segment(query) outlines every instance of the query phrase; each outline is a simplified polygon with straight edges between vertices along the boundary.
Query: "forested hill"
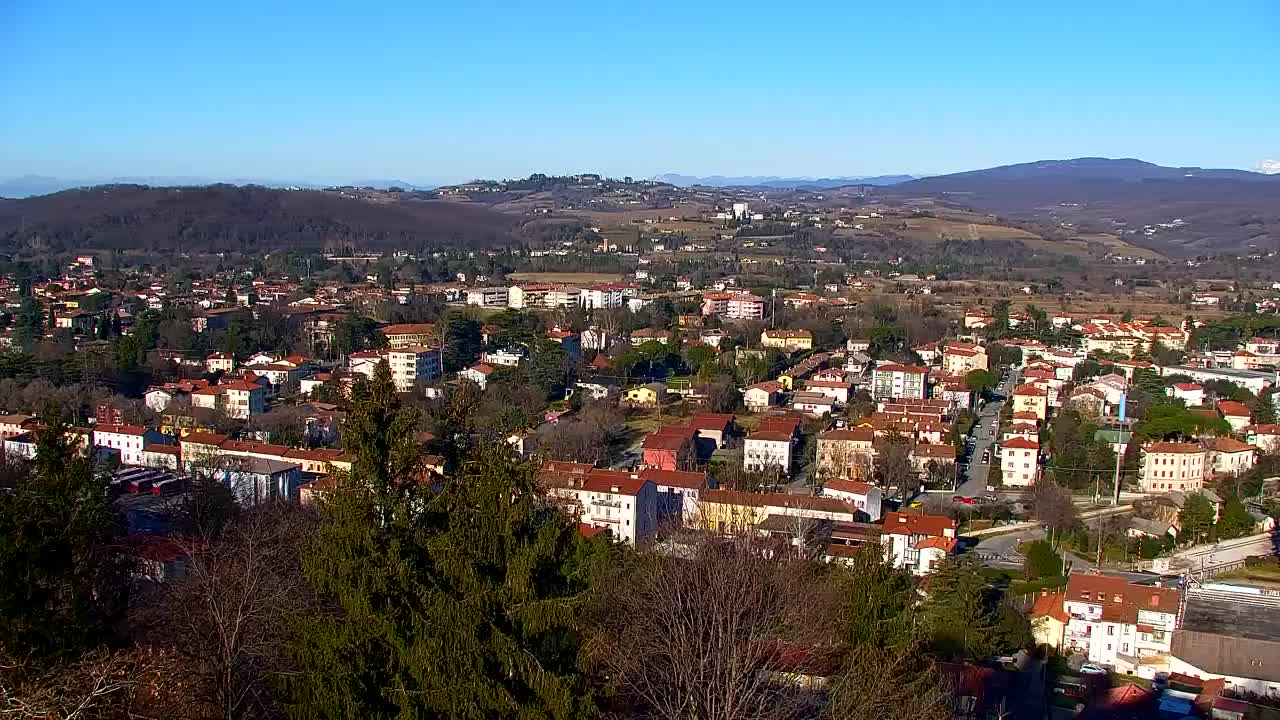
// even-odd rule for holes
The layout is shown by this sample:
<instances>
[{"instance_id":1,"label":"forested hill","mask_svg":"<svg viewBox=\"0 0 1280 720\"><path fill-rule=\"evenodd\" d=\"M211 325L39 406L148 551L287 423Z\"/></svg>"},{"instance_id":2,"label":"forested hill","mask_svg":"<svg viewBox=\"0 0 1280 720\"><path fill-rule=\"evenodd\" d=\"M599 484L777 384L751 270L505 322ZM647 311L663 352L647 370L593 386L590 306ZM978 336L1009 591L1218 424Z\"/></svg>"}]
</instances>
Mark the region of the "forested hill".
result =
<instances>
[{"instance_id":1,"label":"forested hill","mask_svg":"<svg viewBox=\"0 0 1280 720\"><path fill-rule=\"evenodd\" d=\"M176 188L114 185L73 190L17 200L0 200L0 251L25 254L85 249L134 249L163 252L265 252L288 249L339 250L350 247L364 250L419 249L425 247L487 247L517 240L519 219L474 205L419 199L412 194L271 189L266 187L221 185Z\"/></svg>"}]
</instances>

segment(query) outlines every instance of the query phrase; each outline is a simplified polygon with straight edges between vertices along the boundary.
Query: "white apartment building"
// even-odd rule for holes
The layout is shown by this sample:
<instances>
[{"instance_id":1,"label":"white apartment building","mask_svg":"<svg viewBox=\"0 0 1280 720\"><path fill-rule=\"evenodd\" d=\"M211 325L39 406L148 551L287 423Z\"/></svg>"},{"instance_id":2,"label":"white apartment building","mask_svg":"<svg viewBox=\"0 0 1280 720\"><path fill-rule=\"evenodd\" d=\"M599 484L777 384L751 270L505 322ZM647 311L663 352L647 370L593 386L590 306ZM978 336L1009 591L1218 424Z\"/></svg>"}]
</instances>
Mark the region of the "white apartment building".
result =
<instances>
[{"instance_id":1,"label":"white apartment building","mask_svg":"<svg viewBox=\"0 0 1280 720\"><path fill-rule=\"evenodd\" d=\"M360 373L371 379L378 365L385 360L390 368L392 380L399 392L412 392L419 382L429 382L442 376L440 352L421 346L392 349L388 348L352 353L349 357L349 368L354 373Z\"/></svg>"},{"instance_id":2,"label":"white apartment building","mask_svg":"<svg viewBox=\"0 0 1280 720\"><path fill-rule=\"evenodd\" d=\"M597 309L616 309L624 307L629 297L638 297L638 290L635 286L620 284L610 283L592 286L582 293L582 301L584 308L588 310Z\"/></svg>"},{"instance_id":3,"label":"white apartment building","mask_svg":"<svg viewBox=\"0 0 1280 720\"><path fill-rule=\"evenodd\" d=\"M882 491L877 487L867 483L858 481L841 479L832 479L823 483L821 497L828 497L848 503L856 510L866 514L868 522L878 522L882 515Z\"/></svg>"},{"instance_id":4,"label":"white apartment building","mask_svg":"<svg viewBox=\"0 0 1280 720\"><path fill-rule=\"evenodd\" d=\"M1038 477L1038 466L1039 446L1038 439L1020 435L1004 440L1001 445L1001 461L1002 481L1005 486L1025 487L1034 484Z\"/></svg>"},{"instance_id":5,"label":"white apartment building","mask_svg":"<svg viewBox=\"0 0 1280 720\"><path fill-rule=\"evenodd\" d=\"M141 426L104 424L95 426L93 430L92 443L95 447L109 448L119 452L122 465L144 465L144 448L150 444L160 443L169 440L168 436Z\"/></svg>"},{"instance_id":6,"label":"white apartment building","mask_svg":"<svg viewBox=\"0 0 1280 720\"><path fill-rule=\"evenodd\" d=\"M751 471L761 471L771 468L778 468L784 475L790 472L792 461L792 438L790 434L773 431L759 431L747 436L744 445L744 469Z\"/></svg>"},{"instance_id":7,"label":"white apartment building","mask_svg":"<svg viewBox=\"0 0 1280 720\"><path fill-rule=\"evenodd\" d=\"M915 399L922 399L926 398L928 369L918 366L888 363L873 370L872 395L875 400L900 398Z\"/></svg>"},{"instance_id":8,"label":"white apartment building","mask_svg":"<svg viewBox=\"0 0 1280 720\"><path fill-rule=\"evenodd\" d=\"M1207 464L1207 451L1196 443L1156 442L1144 447L1143 469L1141 479L1142 492L1152 493L1165 492L1172 490L1185 491L1199 490L1203 487Z\"/></svg>"},{"instance_id":9,"label":"white apartment building","mask_svg":"<svg viewBox=\"0 0 1280 720\"><path fill-rule=\"evenodd\" d=\"M577 516L583 529L608 529L617 541L633 545L645 542L653 536L658 524L658 497L655 483L643 476L623 471L593 469L582 464L551 462L544 465L541 481L548 495Z\"/></svg>"},{"instance_id":10,"label":"white apartment building","mask_svg":"<svg viewBox=\"0 0 1280 720\"><path fill-rule=\"evenodd\" d=\"M213 388L222 399L223 408L227 415L234 418L245 419L265 412L267 391L263 386L243 380L236 380L218 385Z\"/></svg>"},{"instance_id":11,"label":"white apartment building","mask_svg":"<svg viewBox=\"0 0 1280 720\"><path fill-rule=\"evenodd\" d=\"M466 304L483 307L505 307L508 303L508 289L504 287L486 287L484 288L471 288L466 291Z\"/></svg>"},{"instance_id":12,"label":"white apartment building","mask_svg":"<svg viewBox=\"0 0 1280 720\"><path fill-rule=\"evenodd\" d=\"M1181 598L1178 589L1132 584L1122 578L1072 571L1064 597L1064 608L1068 618L1064 630L1063 647L1087 655L1090 662L1149 678L1159 671L1166 671Z\"/></svg>"},{"instance_id":13,"label":"white apartment building","mask_svg":"<svg viewBox=\"0 0 1280 720\"><path fill-rule=\"evenodd\" d=\"M942 516L909 514L896 512L886 514L882 530L881 541L886 560L895 566L908 568L916 575L926 575L957 547L957 521Z\"/></svg>"}]
</instances>

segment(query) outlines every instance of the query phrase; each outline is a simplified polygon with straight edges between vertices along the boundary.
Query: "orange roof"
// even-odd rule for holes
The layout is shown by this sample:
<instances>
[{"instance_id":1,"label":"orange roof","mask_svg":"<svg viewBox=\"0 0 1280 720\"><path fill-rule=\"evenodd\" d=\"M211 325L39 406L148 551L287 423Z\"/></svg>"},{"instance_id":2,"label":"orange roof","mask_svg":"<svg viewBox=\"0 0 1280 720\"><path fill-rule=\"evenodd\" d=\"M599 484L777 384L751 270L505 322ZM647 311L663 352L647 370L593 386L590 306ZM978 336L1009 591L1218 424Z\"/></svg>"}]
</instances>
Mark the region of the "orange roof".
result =
<instances>
[{"instance_id":1,"label":"orange roof","mask_svg":"<svg viewBox=\"0 0 1280 720\"><path fill-rule=\"evenodd\" d=\"M1198 444L1192 443L1170 442L1155 442L1146 447L1146 451L1150 453L1177 453L1190 454L1203 452L1203 450Z\"/></svg>"},{"instance_id":2,"label":"orange roof","mask_svg":"<svg viewBox=\"0 0 1280 720\"><path fill-rule=\"evenodd\" d=\"M1136 622L1137 611L1142 609L1176 615L1181 595L1177 589L1132 584L1122 578L1087 573L1073 572L1069 578L1065 597L1069 601L1103 605L1103 619L1112 622Z\"/></svg>"},{"instance_id":3,"label":"orange roof","mask_svg":"<svg viewBox=\"0 0 1280 720\"><path fill-rule=\"evenodd\" d=\"M918 534L930 536L943 537L945 532L949 530L954 534L958 526L956 521L944 516L926 515L919 515L896 512L888 512L885 518L883 532L889 534L904 534L909 535Z\"/></svg>"},{"instance_id":4,"label":"orange roof","mask_svg":"<svg viewBox=\"0 0 1280 720\"><path fill-rule=\"evenodd\" d=\"M1038 449L1039 445L1038 441L1019 436L1003 441L1003 447L1017 449Z\"/></svg>"},{"instance_id":5,"label":"orange roof","mask_svg":"<svg viewBox=\"0 0 1280 720\"><path fill-rule=\"evenodd\" d=\"M950 552L955 546L957 542L955 538L938 537L926 537L915 543L914 549L918 550L932 548L940 549L946 552Z\"/></svg>"},{"instance_id":6,"label":"orange roof","mask_svg":"<svg viewBox=\"0 0 1280 720\"><path fill-rule=\"evenodd\" d=\"M823 483L824 490L830 490L861 495L866 495L876 488L874 486L864 482L842 479L833 479Z\"/></svg>"},{"instance_id":7,"label":"orange roof","mask_svg":"<svg viewBox=\"0 0 1280 720\"><path fill-rule=\"evenodd\" d=\"M149 443L143 446L144 452L160 453L170 455L180 455L180 447L176 445L170 445Z\"/></svg>"},{"instance_id":8,"label":"orange roof","mask_svg":"<svg viewBox=\"0 0 1280 720\"><path fill-rule=\"evenodd\" d=\"M1047 397L1047 391L1034 385L1028 384L1024 384L1015 389L1013 394L1016 396L1039 397Z\"/></svg>"},{"instance_id":9,"label":"orange roof","mask_svg":"<svg viewBox=\"0 0 1280 720\"><path fill-rule=\"evenodd\" d=\"M1069 622L1070 616L1064 608L1065 593L1061 592L1050 593L1044 592L1037 596L1030 617L1049 617L1064 623Z\"/></svg>"},{"instance_id":10,"label":"orange roof","mask_svg":"<svg viewBox=\"0 0 1280 720\"><path fill-rule=\"evenodd\" d=\"M823 432L818 435L818 440L843 441L870 442L874 441L874 431L867 428L859 428L855 429L839 429Z\"/></svg>"},{"instance_id":11,"label":"orange roof","mask_svg":"<svg viewBox=\"0 0 1280 720\"><path fill-rule=\"evenodd\" d=\"M758 431L747 436L747 440L778 442L788 442L793 438L789 433L777 431L764 430Z\"/></svg>"},{"instance_id":12,"label":"orange roof","mask_svg":"<svg viewBox=\"0 0 1280 720\"><path fill-rule=\"evenodd\" d=\"M223 389L237 391L245 391L250 392L263 390L262 386L242 380L236 380L220 384L218 387Z\"/></svg>"},{"instance_id":13,"label":"orange roof","mask_svg":"<svg viewBox=\"0 0 1280 720\"><path fill-rule=\"evenodd\" d=\"M1230 400L1222 400L1217 403L1217 407L1223 416L1242 417L1251 417L1251 413L1248 407L1239 402Z\"/></svg>"},{"instance_id":14,"label":"orange roof","mask_svg":"<svg viewBox=\"0 0 1280 720\"><path fill-rule=\"evenodd\" d=\"M146 427L130 425L121 425L104 424L93 427L95 432L132 435L143 435L147 431Z\"/></svg>"},{"instance_id":15,"label":"orange roof","mask_svg":"<svg viewBox=\"0 0 1280 720\"><path fill-rule=\"evenodd\" d=\"M429 323L407 323L390 325L377 330L384 335L399 335L426 334L432 332L434 326Z\"/></svg>"},{"instance_id":16,"label":"orange roof","mask_svg":"<svg viewBox=\"0 0 1280 720\"><path fill-rule=\"evenodd\" d=\"M204 445L219 446L228 440L227 436L219 434L200 432L193 432L179 438L181 443L199 444Z\"/></svg>"},{"instance_id":17,"label":"orange roof","mask_svg":"<svg viewBox=\"0 0 1280 720\"><path fill-rule=\"evenodd\" d=\"M1255 450L1254 446L1249 444L1232 438L1220 437L1215 437L1210 441L1209 445L1212 450L1223 453L1235 453Z\"/></svg>"},{"instance_id":18,"label":"orange roof","mask_svg":"<svg viewBox=\"0 0 1280 720\"><path fill-rule=\"evenodd\" d=\"M876 372L898 372L912 374L928 374L928 369L923 367L911 365L891 363L874 368Z\"/></svg>"},{"instance_id":19,"label":"orange roof","mask_svg":"<svg viewBox=\"0 0 1280 720\"><path fill-rule=\"evenodd\" d=\"M634 496L639 494L647 480L637 475L622 471L594 469L588 472L582 488L593 492L630 495Z\"/></svg>"}]
</instances>

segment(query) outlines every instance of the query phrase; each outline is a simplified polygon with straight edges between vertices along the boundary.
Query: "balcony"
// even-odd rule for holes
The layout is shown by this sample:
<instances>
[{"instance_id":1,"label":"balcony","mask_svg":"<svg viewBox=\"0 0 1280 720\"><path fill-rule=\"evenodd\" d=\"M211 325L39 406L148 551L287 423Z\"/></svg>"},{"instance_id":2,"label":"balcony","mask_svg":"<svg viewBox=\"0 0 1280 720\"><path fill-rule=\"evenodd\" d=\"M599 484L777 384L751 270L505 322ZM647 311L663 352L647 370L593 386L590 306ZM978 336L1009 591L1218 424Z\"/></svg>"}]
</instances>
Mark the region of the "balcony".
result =
<instances>
[{"instance_id":1,"label":"balcony","mask_svg":"<svg viewBox=\"0 0 1280 720\"><path fill-rule=\"evenodd\" d=\"M614 500L592 499L589 503L594 506L616 508L622 508L622 502Z\"/></svg>"}]
</instances>

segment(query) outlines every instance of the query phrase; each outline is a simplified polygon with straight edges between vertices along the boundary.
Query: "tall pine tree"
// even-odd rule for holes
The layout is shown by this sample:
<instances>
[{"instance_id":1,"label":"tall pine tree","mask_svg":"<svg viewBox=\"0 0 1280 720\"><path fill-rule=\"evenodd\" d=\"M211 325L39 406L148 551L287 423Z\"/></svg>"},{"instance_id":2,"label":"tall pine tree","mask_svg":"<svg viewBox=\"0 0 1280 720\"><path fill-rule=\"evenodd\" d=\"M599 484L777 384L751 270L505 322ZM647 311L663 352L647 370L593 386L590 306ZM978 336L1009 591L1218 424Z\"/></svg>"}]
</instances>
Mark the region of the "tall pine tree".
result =
<instances>
[{"instance_id":1,"label":"tall pine tree","mask_svg":"<svg viewBox=\"0 0 1280 720\"><path fill-rule=\"evenodd\" d=\"M69 442L64 425L55 424L37 432L37 455L30 473L0 493L0 649L21 656L36 658L67 658L105 642L115 633L126 609L132 566L122 542L123 526L110 501L104 479L96 475L90 457Z\"/></svg>"},{"instance_id":2,"label":"tall pine tree","mask_svg":"<svg viewBox=\"0 0 1280 720\"><path fill-rule=\"evenodd\" d=\"M301 622L292 652L301 671L289 684L295 718L577 718L593 713L592 695L578 665L578 601L586 589L585 541L566 517L544 504L536 492L532 468L517 462L506 447L483 447L436 490L419 482L419 455L413 440L414 414L400 407L388 373L380 367L372 382L360 386L344 435L353 470L323 506L318 539L306 561L307 578L335 612Z\"/></svg>"}]
</instances>

